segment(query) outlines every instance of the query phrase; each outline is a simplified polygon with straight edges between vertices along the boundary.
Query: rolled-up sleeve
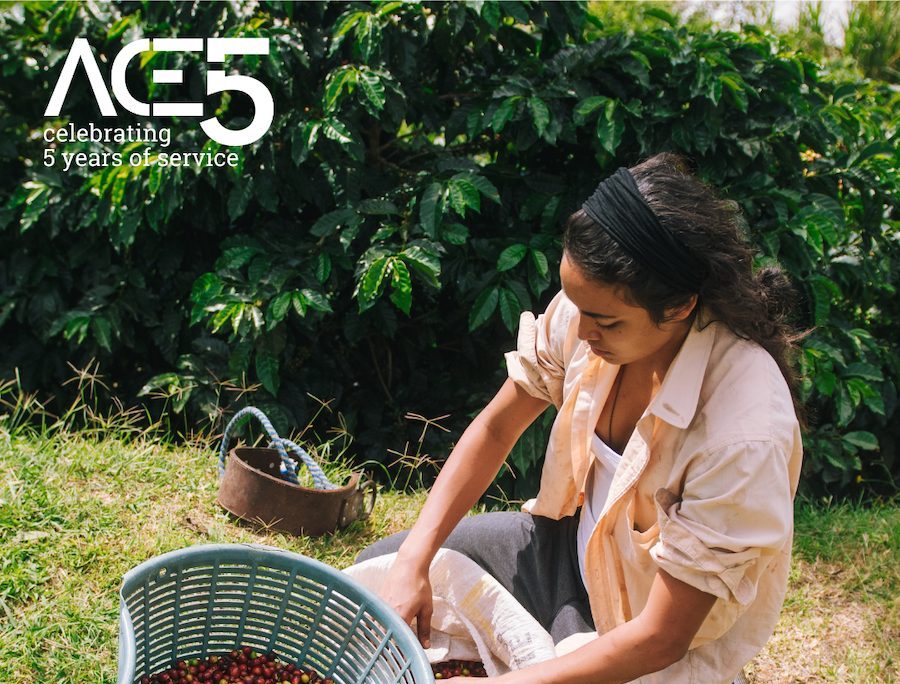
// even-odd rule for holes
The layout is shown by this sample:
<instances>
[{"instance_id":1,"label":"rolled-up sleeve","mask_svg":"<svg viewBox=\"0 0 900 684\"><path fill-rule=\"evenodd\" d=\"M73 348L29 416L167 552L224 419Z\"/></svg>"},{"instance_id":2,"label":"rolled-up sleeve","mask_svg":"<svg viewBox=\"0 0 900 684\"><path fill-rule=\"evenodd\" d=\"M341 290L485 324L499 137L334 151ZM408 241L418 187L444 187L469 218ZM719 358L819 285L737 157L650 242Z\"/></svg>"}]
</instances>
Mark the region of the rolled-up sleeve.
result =
<instances>
[{"instance_id":1,"label":"rolled-up sleeve","mask_svg":"<svg viewBox=\"0 0 900 684\"><path fill-rule=\"evenodd\" d=\"M505 357L509 377L531 395L560 407L562 402L565 373L565 347L574 308L561 291L553 299L544 313L535 318L531 312L521 313L516 350L507 353Z\"/></svg>"},{"instance_id":2,"label":"rolled-up sleeve","mask_svg":"<svg viewBox=\"0 0 900 684\"><path fill-rule=\"evenodd\" d=\"M677 579L725 601L747 606L756 597L758 580L770 561L791 538L793 527L793 507L787 455L776 443L766 440L738 442L704 454L687 473L681 497L665 489L658 490L655 495L659 522L659 540L650 551L658 566Z\"/></svg>"}]
</instances>

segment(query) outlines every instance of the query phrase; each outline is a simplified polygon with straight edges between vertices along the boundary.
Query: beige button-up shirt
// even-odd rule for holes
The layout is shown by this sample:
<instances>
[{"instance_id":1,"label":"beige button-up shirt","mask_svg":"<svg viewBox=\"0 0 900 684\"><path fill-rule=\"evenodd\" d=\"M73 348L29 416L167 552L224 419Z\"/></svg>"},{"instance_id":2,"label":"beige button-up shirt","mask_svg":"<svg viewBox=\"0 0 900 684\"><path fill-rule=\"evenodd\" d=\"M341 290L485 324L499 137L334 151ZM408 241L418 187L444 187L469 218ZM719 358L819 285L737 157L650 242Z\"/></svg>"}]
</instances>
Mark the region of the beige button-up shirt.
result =
<instances>
[{"instance_id":1,"label":"beige button-up shirt","mask_svg":"<svg viewBox=\"0 0 900 684\"><path fill-rule=\"evenodd\" d=\"M793 529L793 500L801 467L802 447L800 431L788 387L772 357L757 344L737 337L719 322L702 323L702 310L667 372L660 389L636 425L614 477L607 502L586 547L585 568L592 615L600 634L640 614L658 569L718 598L684 658L663 671L635 680L641 684L730 684L742 667L759 652L773 632L786 591ZM554 404L559 411L551 430L538 496L522 507L531 513L556 519L574 514L583 500L593 432L619 368L594 355L577 336L579 310L560 292L537 320L529 312L521 316L517 350L506 355L509 376L530 394Z\"/></svg>"}]
</instances>

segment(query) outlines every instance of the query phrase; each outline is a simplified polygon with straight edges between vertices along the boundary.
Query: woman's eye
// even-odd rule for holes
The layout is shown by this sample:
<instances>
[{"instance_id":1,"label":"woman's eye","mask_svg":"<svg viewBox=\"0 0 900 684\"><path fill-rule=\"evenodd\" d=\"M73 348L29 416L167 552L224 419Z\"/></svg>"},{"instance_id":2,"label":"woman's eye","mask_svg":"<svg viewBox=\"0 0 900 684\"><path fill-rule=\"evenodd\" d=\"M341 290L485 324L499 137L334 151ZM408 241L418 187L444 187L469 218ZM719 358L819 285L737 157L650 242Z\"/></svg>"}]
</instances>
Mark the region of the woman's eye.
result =
<instances>
[{"instance_id":1,"label":"woman's eye","mask_svg":"<svg viewBox=\"0 0 900 684\"><path fill-rule=\"evenodd\" d=\"M619 325L619 322L616 322L608 324L603 324L599 322L595 323L599 328L607 330L613 329Z\"/></svg>"}]
</instances>

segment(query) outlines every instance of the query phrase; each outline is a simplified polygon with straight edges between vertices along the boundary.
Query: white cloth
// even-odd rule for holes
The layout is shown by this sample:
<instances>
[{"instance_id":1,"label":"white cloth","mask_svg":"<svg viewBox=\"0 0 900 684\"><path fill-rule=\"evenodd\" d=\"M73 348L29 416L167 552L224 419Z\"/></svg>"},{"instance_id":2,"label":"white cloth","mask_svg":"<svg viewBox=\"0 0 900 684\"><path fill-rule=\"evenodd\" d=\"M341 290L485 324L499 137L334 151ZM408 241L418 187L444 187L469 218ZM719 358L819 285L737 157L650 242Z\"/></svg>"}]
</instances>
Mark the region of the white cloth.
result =
<instances>
[{"instance_id":1,"label":"white cloth","mask_svg":"<svg viewBox=\"0 0 900 684\"><path fill-rule=\"evenodd\" d=\"M576 540L576 546L580 572L583 583L587 586L585 570L585 555L588 541L594 530L605 506L614 476L622 457L599 437L594 432L591 452L594 458L585 487L586 496L581 510Z\"/></svg>"},{"instance_id":2,"label":"white cloth","mask_svg":"<svg viewBox=\"0 0 900 684\"><path fill-rule=\"evenodd\" d=\"M453 550L440 549L431 564L429 574L434 599L431 629L431 648L425 650L429 661L435 663L456 659L482 661L489 676L496 676L554 658L556 654L552 638L510 593L471 559ZM386 554L346 568L343 572L367 588L378 593L397 554Z\"/></svg>"}]
</instances>

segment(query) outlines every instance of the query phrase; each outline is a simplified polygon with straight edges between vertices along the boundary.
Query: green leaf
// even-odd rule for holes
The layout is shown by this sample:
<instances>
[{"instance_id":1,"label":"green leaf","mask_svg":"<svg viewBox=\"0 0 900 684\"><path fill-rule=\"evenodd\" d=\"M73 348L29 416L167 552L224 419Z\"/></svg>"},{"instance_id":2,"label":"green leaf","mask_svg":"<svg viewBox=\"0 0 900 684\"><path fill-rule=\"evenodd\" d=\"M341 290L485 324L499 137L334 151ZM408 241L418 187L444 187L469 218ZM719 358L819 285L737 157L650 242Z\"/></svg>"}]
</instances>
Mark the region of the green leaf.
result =
<instances>
[{"instance_id":1,"label":"green leaf","mask_svg":"<svg viewBox=\"0 0 900 684\"><path fill-rule=\"evenodd\" d=\"M499 26L501 18L500 6L498 0L485 0L480 9L480 17L495 31Z\"/></svg>"},{"instance_id":2,"label":"green leaf","mask_svg":"<svg viewBox=\"0 0 900 684\"><path fill-rule=\"evenodd\" d=\"M211 299L221 293L223 286L222 280L217 274L208 272L198 277L193 284L190 297L192 301L202 304L206 304Z\"/></svg>"},{"instance_id":3,"label":"green leaf","mask_svg":"<svg viewBox=\"0 0 900 684\"><path fill-rule=\"evenodd\" d=\"M235 270L239 269L248 263L253 257L262 252L258 247L251 245L239 245L225 250L222 255L217 261L217 267Z\"/></svg>"},{"instance_id":4,"label":"green leaf","mask_svg":"<svg viewBox=\"0 0 900 684\"><path fill-rule=\"evenodd\" d=\"M252 350L252 342L248 337L237 342L233 347L228 362L228 371L231 376L236 377L240 377L244 376L249 367Z\"/></svg>"},{"instance_id":5,"label":"green leaf","mask_svg":"<svg viewBox=\"0 0 900 684\"><path fill-rule=\"evenodd\" d=\"M301 293L310 307L324 313L333 313L333 309L324 294L320 292L305 288L301 290Z\"/></svg>"},{"instance_id":6,"label":"green leaf","mask_svg":"<svg viewBox=\"0 0 900 684\"><path fill-rule=\"evenodd\" d=\"M504 287L513 293L517 299L521 310L527 310L531 308L531 299L528 293L528 289L524 283L520 281L512 279L507 279L504 283Z\"/></svg>"},{"instance_id":7,"label":"green leaf","mask_svg":"<svg viewBox=\"0 0 900 684\"><path fill-rule=\"evenodd\" d=\"M530 288L534 295L538 297L549 287L550 283L549 277L542 277L533 263L528 267L528 283Z\"/></svg>"},{"instance_id":8,"label":"green leaf","mask_svg":"<svg viewBox=\"0 0 900 684\"><path fill-rule=\"evenodd\" d=\"M477 188L482 195L495 202L500 204L500 198L499 193L495 185L484 176L476 174L466 174L464 178Z\"/></svg>"},{"instance_id":9,"label":"green leaf","mask_svg":"<svg viewBox=\"0 0 900 684\"><path fill-rule=\"evenodd\" d=\"M253 194L253 181L251 177L243 177L238 179L229 194L227 201L227 209L230 220L233 221L240 217L245 211L249 201Z\"/></svg>"},{"instance_id":10,"label":"green leaf","mask_svg":"<svg viewBox=\"0 0 900 684\"><path fill-rule=\"evenodd\" d=\"M863 402L870 410L879 415L886 416L886 412L884 400L881 394L877 392L872 392L874 393L864 395Z\"/></svg>"},{"instance_id":11,"label":"green leaf","mask_svg":"<svg viewBox=\"0 0 900 684\"><path fill-rule=\"evenodd\" d=\"M576 124L583 124L591 114L609 101L609 98L602 96L591 96L579 102L574 109L574 120Z\"/></svg>"},{"instance_id":12,"label":"green leaf","mask_svg":"<svg viewBox=\"0 0 900 684\"><path fill-rule=\"evenodd\" d=\"M331 55L342 40L349 32L355 28L359 21L367 16L367 13L363 11L350 11L339 18L335 26L335 29L332 35L332 46L330 52Z\"/></svg>"},{"instance_id":13,"label":"green leaf","mask_svg":"<svg viewBox=\"0 0 900 684\"><path fill-rule=\"evenodd\" d=\"M151 195L156 195L156 194L160 187L163 175L160 167L158 163L151 165L148 175L148 189Z\"/></svg>"},{"instance_id":14,"label":"green leaf","mask_svg":"<svg viewBox=\"0 0 900 684\"><path fill-rule=\"evenodd\" d=\"M496 269L500 272L507 271L513 268L520 263L527 253L528 249L527 245L521 244L515 244L508 247L502 251L498 259Z\"/></svg>"},{"instance_id":15,"label":"green leaf","mask_svg":"<svg viewBox=\"0 0 900 684\"><path fill-rule=\"evenodd\" d=\"M380 44L381 38L381 28L377 23L374 16L370 15L366 15L364 19L357 24L355 34L357 39L356 45L361 57L364 62L369 62Z\"/></svg>"},{"instance_id":16,"label":"green leaf","mask_svg":"<svg viewBox=\"0 0 900 684\"><path fill-rule=\"evenodd\" d=\"M410 313L412 297L412 287L410 274L405 263L400 258L392 257L391 290L390 299L394 305L402 311L408 316Z\"/></svg>"},{"instance_id":17,"label":"green leaf","mask_svg":"<svg viewBox=\"0 0 900 684\"><path fill-rule=\"evenodd\" d=\"M644 58L643 60L636 57L632 59L626 59L620 62L623 72L631 76L644 88L648 88L650 84L649 75L649 67L646 63L646 57L641 53L633 51L631 53L632 57L637 54Z\"/></svg>"},{"instance_id":18,"label":"green leaf","mask_svg":"<svg viewBox=\"0 0 900 684\"><path fill-rule=\"evenodd\" d=\"M321 252L317 255L315 271L316 277L319 283L323 284L327 281L332 269L331 257L326 252Z\"/></svg>"},{"instance_id":19,"label":"green leaf","mask_svg":"<svg viewBox=\"0 0 900 684\"><path fill-rule=\"evenodd\" d=\"M860 164L870 158L876 156L880 156L888 158L896 153L896 147L892 142L884 141L875 141L865 146L858 154L850 157L849 164Z\"/></svg>"},{"instance_id":20,"label":"green leaf","mask_svg":"<svg viewBox=\"0 0 900 684\"><path fill-rule=\"evenodd\" d=\"M479 294L474 303L469 315L469 332L473 331L481 326L488 321L498 306L499 298L499 288L494 286L484 290Z\"/></svg>"},{"instance_id":21,"label":"green leaf","mask_svg":"<svg viewBox=\"0 0 900 684\"><path fill-rule=\"evenodd\" d=\"M532 120L539 136L543 138L550 120L550 112L545 102L537 96L533 96L528 99L528 106L532 116Z\"/></svg>"},{"instance_id":22,"label":"green leaf","mask_svg":"<svg viewBox=\"0 0 900 684\"><path fill-rule=\"evenodd\" d=\"M604 114L598 118L596 130L597 136L602 146L609 154L614 155L621 142L624 131L624 122L620 111L615 100L610 100L605 104Z\"/></svg>"},{"instance_id":23,"label":"green leaf","mask_svg":"<svg viewBox=\"0 0 900 684\"><path fill-rule=\"evenodd\" d=\"M313 121L305 123L294 130L291 137L291 153L294 163L298 165L304 162L314 147L321 129L322 124L318 121Z\"/></svg>"},{"instance_id":24,"label":"green leaf","mask_svg":"<svg viewBox=\"0 0 900 684\"><path fill-rule=\"evenodd\" d=\"M515 332L518 326L520 314L522 310L517 296L510 289L504 288L500 290L499 299L499 307L502 320L507 329L511 332Z\"/></svg>"},{"instance_id":25,"label":"green leaf","mask_svg":"<svg viewBox=\"0 0 900 684\"><path fill-rule=\"evenodd\" d=\"M176 372L168 372L153 376L142 386L138 393L138 396L146 396L157 390L163 390L172 395L180 386L181 377Z\"/></svg>"},{"instance_id":26,"label":"green leaf","mask_svg":"<svg viewBox=\"0 0 900 684\"><path fill-rule=\"evenodd\" d=\"M256 349L255 366L256 374L265 389L274 396L277 396L280 384L279 369L280 364L278 358L269 351L265 349Z\"/></svg>"},{"instance_id":27,"label":"green leaf","mask_svg":"<svg viewBox=\"0 0 900 684\"><path fill-rule=\"evenodd\" d=\"M291 302L295 310L300 317L305 317L306 311L307 311L308 301L300 291L296 291L292 293Z\"/></svg>"},{"instance_id":28,"label":"green leaf","mask_svg":"<svg viewBox=\"0 0 900 684\"><path fill-rule=\"evenodd\" d=\"M521 96L515 96L507 97L498 107L494 113L491 122L492 128L498 133L502 131L505 126L517 111L519 101L523 99Z\"/></svg>"},{"instance_id":29,"label":"green leaf","mask_svg":"<svg viewBox=\"0 0 900 684\"><path fill-rule=\"evenodd\" d=\"M859 377L868 380L879 381L883 381L884 377L881 369L871 364L860 362L856 362L848 365L843 371L844 377Z\"/></svg>"},{"instance_id":30,"label":"green leaf","mask_svg":"<svg viewBox=\"0 0 900 684\"><path fill-rule=\"evenodd\" d=\"M839 426L846 426L851 420L855 413L855 407L849 393L844 385L839 385L837 397L837 414Z\"/></svg>"},{"instance_id":31,"label":"green leaf","mask_svg":"<svg viewBox=\"0 0 900 684\"><path fill-rule=\"evenodd\" d=\"M51 190L48 186L41 183L33 183L34 186L28 194L25 201L26 207L20 220L20 231L24 232L34 225L47 207L51 197Z\"/></svg>"},{"instance_id":32,"label":"green leaf","mask_svg":"<svg viewBox=\"0 0 900 684\"><path fill-rule=\"evenodd\" d=\"M815 386L822 395L827 396L831 396L837 385L837 377L831 370L825 369L821 369L816 372L814 379Z\"/></svg>"},{"instance_id":33,"label":"green leaf","mask_svg":"<svg viewBox=\"0 0 900 684\"><path fill-rule=\"evenodd\" d=\"M89 329L91 319L89 316L72 312L66 321L63 328L63 339L70 340L77 337L77 344L82 344L86 337Z\"/></svg>"},{"instance_id":34,"label":"green leaf","mask_svg":"<svg viewBox=\"0 0 900 684\"><path fill-rule=\"evenodd\" d=\"M345 207L330 212L320 217L313 225L310 230L311 234L318 237L322 237L330 235L336 231L339 226L358 223L360 219L354 209L350 207Z\"/></svg>"},{"instance_id":35,"label":"green leaf","mask_svg":"<svg viewBox=\"0 0 900 684\"><path fill-rule=\"evenodd\" d=\"M138 15L128 15L118 19L108 28L106 37L107 41L113 41L120 37L131 24L136 20Z\"/></svg>"},{"instance_id":36,"label":"green leaf","mask_svg":"<svg viewBox=\"0 0 900 684\"><path fill-rule=\"evenodd\" d=\"M443 189L440 183L434 182L428 186L422 195L419 205L419 212L420 222L426 235L432 238L436 236L437 225L439 224L442 212L442 207L440 201L443 191Z\"/></svg>"},{"instance_id":37,"label":"green leaf","mask_svg":"<svg viewBox=\"0 0 900 684\"><path fill-rule=\"evenodd\" d=\"M466 209L471 208L480 213L480 194L478 189L469 179L462 177L455 177L448 181L448 194L451 206L460 217L465 217Z\"/></svg>"},{"instance_id":38,"label":"green leaf","mask_svg":"<svg viewBox=\"0 0 900 684\"><path fill-rule=\"evenodd\" d=\"M127 168L122 168L117 173L113 182L110 197L111 204L116 207L121 206L123 202L129 174Z\"/></svg>"},{"instance_id":39,"label":"green leaf","mask_svg":"<svg viewBox=\"0 0 900 684\"><path fill-rule=\"evenodd\" d=\"M380 257L371 263L360 280L359 285L359 302L360 310L363 311L375 301L381 293L384 284L384 280L389 271L391 261L390 257Z\"/></svg>"},{"instance_id":40,"label":"green leaf","mask_svg":"<svg viewBox=\"0 0 900 684\"><path fill-rule=\"evenodd\" d=\"M278 210L279 200L277 190L277 182L275 176L270 172L264 171L257 177L260 182L256 183L256 190L255 195L260 205L268 211L274 213Z\"/></svg>"},{"instance_id":41,"label":"green leaf","mask_svg":"<svg viewBox=\"0 0 900 684\"><path fill-rule=\"evenodd\" d=\"M643 13L645 17L653 17L659 19L667 24L672 28L677 28L679 20L677 16L664 10L665 9L650 5L642 6Z\"/></svg>"},{"instance_id":42,"label":"green leaf","mask_svg":"<svg viewBox=\"0 0 900 684\"><path fill-rule=\"evenodd\" d=\"M139 210L128 211L115 222L111 228L111 236L116 247L127 247L133 244L136 233L142 217Z\"/></svg>"},{"instance_id":43,"label":"green leaf","mask_svg":"<svg viewBox=\"0 0 900 684\"><path fill-rule=\"evenodd\" d=\"M292 296L292 292L282 292L273 299L270 304L267 317L269 322L269 328L272 328L276 324L284 319L291 305Z\"/></svg>"},{"instance_id":44,"label":"green leaf","mask_svg":"<svg viewBox=\"0 0 900 684\"><path fill-rule=\"evenodd\" d=\"M98 316L91 319L91 330L95 339L100 346L109 352L112 352L112 327L110 321L106 317Z\"/></svg>"},{"instance_id":45,"label":"green leaf","mask_svg":"<svg viewBox=\"0 0 900 684\"><path fill-rule=\"evenodd\" d=\"M352 66L343 66L329 74L326 80L325 92L323 101L325 112L330 113L336 110L341 95L344 91L351 92L357 83L358 70Z\"/></svg>"},{"instance_id":46,"label":"green leaf","mask_svg":"<svg viewBox=\"0 0 900 684\"><path fill-rule=\"evenodd\" d=\"M417 245L413 245L406 248L400 255L407 264L421 276L431 285L436 288L440 287L439 277L441 269L439 257Z\"/></svg>"},{"instance_id":47,"label":"green leaf","mask_svg":"<svg viewBox=\"0 0 900 684\"><path fill-rule=\"evenodd\" d=\"M741 112L746 113L748 109L748 97L741 78L737 73L732 74L720 74L719 79L727 88L732 100L735 105Z\"/></svg>"},{"instance_id":48,"label":"green leaf","mask_svg":"<svg viewBox=\"0 0 900 684\"><path fill-rule=\"evenodd\" d=\"M204 317L206 312L206 307L217 297L221 294L224 284L216 273L205 273L196 279L192 287L190 298L194 305L192 308L189 323L191 325L195 325L201 321Z\"/></svg>"},{"instance_id":49,"label":"green leaf","mask_svg":"<svg viewBox=\"0 0 900 684\"><path fill-rule=\"evenodd\" d=\"M326 137L337 142L345 147L351 145L354 141L350 131L344 123L337 119L333 118L329 118L322 123L322 131Z\"/></svg>"},{"instance_id":50,"label":"green leaf","mask_svg":"<svg viewBox=\"0 0 900 684\"><path fill-rule=\"evenodd\" d=\"M814 325L821 325L826 323L830 314L832 298L836 284L825 276L819 275L812 275L808 281L812 293Z\"/></svg>"},{"instance_id":51,"label":"green leaf","mask_svg":"<svg viewBox=\"0 0 900 684\"><path fill-rule=\"evenodd\" d=\"M861 449L871 451L878 450L879 444L877 437L873 433L866 431L853 431L843 435L842 440Z\"/></svg>"},{"instance_id":52,"label":"green leaf","mask_svg":"<svg viewBox=\"0 0 900 684\"><path fill-rule=\"evenodd\" d=\"M369 71L361 71L357 81L360 88L366 97L366 101L372 106L367 108L373 116L383 109L386 100L385 93L385 87L378 75Z\"/></svg>"},{"instance_id":53,"label":"green leaf","mask_svg":"<svg viewBox=\"0 0 900 684\"><path fill-rule=\"evenodd\" d=\"M445 241L453 245L460 245L465 244L469 236L469 231L467 227L459 223L453 223L443 227L442 232L442 236Z\"/></svg>"},{"instance_id":54,"label":"green leaf","mask_svg":"<svg viewBox=\"0 0 900 684\"><path fill-rule=\"evenodd\" d=\"M403 8L406 3L401 1L396 0L389 2L383 2L378 5L376 16L382 17L395 12L399 9Z\"/></svg>"},{"instance_id":55,"label":"green leaf","mask_svg":"<svg viewBox=\"0 0 900 684\"><path fill-rule=\"evenodd\" d=\"M541 278L549 279L549 265L548 260L543 251L531 248L530 253L531 259L534 266Z\"/></svg>"},{"instance_id":56,"label":"green leaf","mask_svg":"<svg viewBox=\"0 0 900 684\"><path fill-rule=\"evenodd\" d=\"M723 82L719 79L711 78L707 85L706 96L715 106L720 102L723 90Z\"/></svg>"}]
</instances>

